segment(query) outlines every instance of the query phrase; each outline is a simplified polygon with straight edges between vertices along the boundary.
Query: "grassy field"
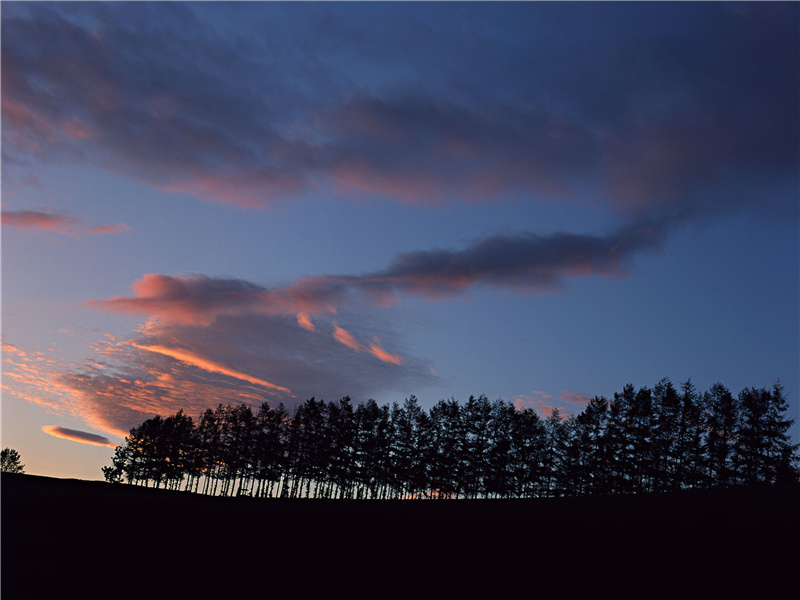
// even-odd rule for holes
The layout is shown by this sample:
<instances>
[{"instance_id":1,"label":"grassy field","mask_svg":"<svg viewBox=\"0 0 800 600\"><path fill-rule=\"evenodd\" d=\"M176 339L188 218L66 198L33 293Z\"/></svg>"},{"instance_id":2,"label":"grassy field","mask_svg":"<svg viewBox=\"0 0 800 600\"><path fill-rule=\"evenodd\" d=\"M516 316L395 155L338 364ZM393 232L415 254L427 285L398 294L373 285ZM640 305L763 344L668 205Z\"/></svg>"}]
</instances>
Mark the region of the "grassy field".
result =
<instances>
[{"instance_id":1,"label":"grassy field","mask_svg":"<svg viewBox=\"0 0 800 600\"><path fill-rule=\"evenodd\" d=\"M106 483L2 474L2 599L59 597L106 598L488 598L794 598L800 588L800 488L761 488L610 497L521 500L439 501L344 501L219 498Z\"/></svg>"}]
</instances>

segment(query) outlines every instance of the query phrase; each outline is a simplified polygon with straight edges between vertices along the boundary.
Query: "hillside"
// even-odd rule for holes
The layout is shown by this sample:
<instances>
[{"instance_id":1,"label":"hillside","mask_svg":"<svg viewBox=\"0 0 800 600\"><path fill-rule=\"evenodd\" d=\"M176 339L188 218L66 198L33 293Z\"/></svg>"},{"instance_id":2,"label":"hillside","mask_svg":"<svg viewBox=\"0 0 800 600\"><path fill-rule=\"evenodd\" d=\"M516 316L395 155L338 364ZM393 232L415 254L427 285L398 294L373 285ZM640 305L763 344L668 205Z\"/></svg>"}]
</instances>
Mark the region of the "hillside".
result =
<instances>
[{"instance_id":1,"label":"hillside","mask_svg":"<svg viewBox=\"0 0 800 600\"><path fill-rule=\"evenodd\" d=\"M540 594L574 597L688 598L781 597L796 587L800 556L800 488L759 488L633 496L524 500L432 501L343 501L222 498L104 483L2 474L2 598L7 599L79 594L91 598L150 597L154 598L325 597L534 597Z\"/></svg>"}]
</instances>

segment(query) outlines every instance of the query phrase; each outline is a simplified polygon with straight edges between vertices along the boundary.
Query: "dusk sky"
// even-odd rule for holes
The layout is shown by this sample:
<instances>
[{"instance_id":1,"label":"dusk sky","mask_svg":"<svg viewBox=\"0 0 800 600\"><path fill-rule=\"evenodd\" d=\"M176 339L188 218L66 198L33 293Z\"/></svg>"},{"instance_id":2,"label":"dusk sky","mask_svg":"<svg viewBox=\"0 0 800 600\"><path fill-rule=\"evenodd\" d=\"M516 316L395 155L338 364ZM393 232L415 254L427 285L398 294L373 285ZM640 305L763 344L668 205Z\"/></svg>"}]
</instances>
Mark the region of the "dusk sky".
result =
<instances>
[{"instance_id":1,"label":"dusk sky","mask_svg":"<svg viewBox=\"0 0 800 600\"><path fill-rule=\"evenodd\" d=\"M593 395L613 396L627 383L650 387L666 376L676 385L690 378L700 392L720 381L734 393L782 381L795 419L800 407L800 3L138 3L2 2L2 446L17 449L29 474L97 479L130 428L153 416L183 410L194 417L219 403L284 403L289 409L308 398L399 403L414 393L426 409L441 399L482 394L548 412L578 413Z\"/></svg>"}]
</instances>

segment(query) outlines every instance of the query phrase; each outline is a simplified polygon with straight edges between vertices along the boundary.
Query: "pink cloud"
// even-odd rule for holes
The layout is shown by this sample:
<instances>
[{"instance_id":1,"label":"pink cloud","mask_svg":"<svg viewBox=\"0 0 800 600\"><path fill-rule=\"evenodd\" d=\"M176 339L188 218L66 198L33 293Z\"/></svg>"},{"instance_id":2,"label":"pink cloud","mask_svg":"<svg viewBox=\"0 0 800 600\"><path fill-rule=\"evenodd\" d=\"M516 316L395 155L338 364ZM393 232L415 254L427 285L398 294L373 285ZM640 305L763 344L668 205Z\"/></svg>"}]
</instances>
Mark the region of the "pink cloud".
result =
<instances>
[{"instance_id":1,"label":"pink cloud","mask_svg":"<svg viewBox=\"0 0 800 600\"><path fill-rule=\"evenodd\" d=\"M77 220L71 217L54 213L47 213L35 211L22 210L18 211L2 211L2 224L26 230L53 232L75 237L78 224Z\"/></svg>"},{"instance_id":2,"label":"pink cloud","mask_svg":"<svg viewBox=\"0 0 800 600\"><path fill-rule=\"evenodd\" d=\"M70 394L59 381L59 363L50 356L38 351L25 351L7 343L3 343L3 377L2 388L5 394L16 397L49 410L70 412L72 407Z\"/></svg>"},{"instance_id":3,"label":"pink cloud","mask_svg":"<svg viewBox=\"0 0 800 600\"><path fill-rule=\"evenodd\" d=\"M76 141L82 141L97 135L98 129L91 123L77 117L57 116L50 116L29 106L15 98L16 87L11 85L4 91L2 105L2 115L4 123L4 128L10 136L12 143L37 154L42 152L45 147L59 145L69 140Z\"/></svg>"},{"instance_id":4,"label":"pink cloud","mask_svg":"<svg viewBox=\"0 0 800 600\"><path fill-rule=\"evenodd\" d=\"M73 238L78 238L85 234L112 234L129 231L130 227L123 223L112 225L89 226L74 218L64 214L25 210L17 211L2 211L2 224L29 231L38 232L58 233Z\"/></svg>"},{"instance_id":5,"label":"pink cloud","mask_svg":"<svg viewBox=\"0 0 800 600\"><path fill-rule=\"evenodd\" d=\"M112 312L157 316L176 323L199 325L210 325L219 316L249 314L305 314L334 313L336 309L331 302L341 301L342 292L332 278L304 279L287 288L269 289L241 280L216 279L197 274L182 277L148 273L131 285L135 296L119 296L104 300L90 300L88 305ZM309 324L302 317L297 317L301 326Z\"/></svg>"},{"instance_id":6,"label":"pink cloud","mask_svg":"<svg viewBox=\"0 0 800 600\"><path fill-rule=\"evenodd\" d=\"M338 326L339 325L333 322L334 331L333 335L334 339L354 351L359 352L364 350L363 346L359 344L351 333Z\"/></svg>"},{"instance_id":7,"label":"pink cloud","mask_svg":"<svg viewBox=\"0 0 800 600\"><path fill-rule=\"evenodd\" d=\"M531 396L523 395L517 395L514 400L514 405L518 410L529 409L535 410L540 417L546 417L550 415L555 408L558 408L555 403L550 403L545 401L552 396L533 391Z\"/></svg>"},{"instance_id":8,"label":"pink cloud","mask_svg":"<svg viewBox=\"0 0 800 600\"><path fill-rule=\"evenodd\" d=\"M583 410L588 404L593 397L587 394L568 391L562 391L558 397L556 397L543 391L535 390L529 395L520 394L516 396L514 400L515 407L520 410L527 408L535 410L542 417L548 417L554 409L558 409L562 414L567 416Z\"/></svg>"},{"instance_id":9,"label":"pink cloud","mask_svg":"<svg viewBox=\"0 0 800 600\"><path fill-rule=\"evenodd\" d=\"M576 409L582 409L586 407L595 396L583 393L567 391L562 391L559 397L560 401L565 404L576 407Z\"/></svg>"}]
</instances>

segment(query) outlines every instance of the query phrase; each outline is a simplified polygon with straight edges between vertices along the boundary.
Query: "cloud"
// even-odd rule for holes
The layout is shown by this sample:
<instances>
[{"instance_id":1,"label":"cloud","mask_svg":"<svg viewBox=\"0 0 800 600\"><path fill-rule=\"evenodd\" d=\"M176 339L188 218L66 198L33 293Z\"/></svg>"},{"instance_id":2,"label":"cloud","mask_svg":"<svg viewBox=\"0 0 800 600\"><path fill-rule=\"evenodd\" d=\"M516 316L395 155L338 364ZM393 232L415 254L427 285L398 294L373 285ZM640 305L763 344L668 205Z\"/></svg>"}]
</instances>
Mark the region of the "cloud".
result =
<instances>
[{"instance_id":1,"label":"cloud","mask_svg":"<svg viewBox=\"0 0 800 600\"><path fill-rule=\"evenodd\" d=\"M391 353L387 351L381 346L381 342L379 338L375 337L369 347L370 353L381 361L397 365L400 365L405 361L400 355Z\"/></svg>"},{"instance_id":2,"label":"cloud","mask_svg":"<svg viewBox=\"0 0 800 600\"><path fill-rule=\"evenodd\" d=\"M112 234L129 231L130 227L123 223L112 225L89 226L70 216L58 213L26 210L11 211L3 210L2 215L2 225L13 227L28 231L39 232L56 233L74 238L78 238L85 234Z\"/></svg>"},{"instance_id":3,"label":"cloud","mask_svg":"<svg viewBox=\"0 0 800 600\"><path fill-rule=\"evenodd\" d=\"M309 315L301 310L297 315L298 324L305 329L312 332L316 330L316 329Z\"/></svg>"},{"instance_id":4,"label":"cloud","mask_svg":"<svg viewBox=\"0 0 800 600\"><path fill-rule=\"evenodd\" d=\"M562 415L571 415L581 411L586 407L593 397L587 394L568 391L562 391L557 398L552 395L542 391L535 390L529 395L521 394L516 396L514 400L514 406L519 410L527 408L535 410L541 417L546 418L557 408Z\"/></svg>"},{"instance_id":5,"label":"cloud","mask_svg":"<svg viewBox=\"0 0 800 600\"><path fill-rule=\"evenodd\" d=\"M333 338L337 341L355 352L368 352L383 362L390 363L396 365L400 365L405 361L400 355L391 353L387 351L381 346L381 340L375 336L369 346L363 345L356 340L355 336L334 322L333 325Z\"/></svg>"},{"instance_id":6,"label":"cloud","mask_svg":"<svg viewBox=\"0 0 800 600\"><path fill-rule=\"evenodd\" d=\"M53 357L38 351L24 350L12 344L4 342L2 346L3 354L3 374L2 388L4 395L14 396L41 407L49 411L72 413L71 397L68 390L64 388L59 379L60 369L62 364Z\"/></svg>"},{"instance_id":7,"label":"cloud","mask_svg":"<svg viewBox=\"0 0 800 600\"><path fill-rule=\"evenodd\" d=\"M529 232L517 235L500 235L480 240L461 250L428 250L403 253L396 256L385 269L361 275L307 277L283 288L269 288L242 280L212 278L198 274L181 277L150 273L132 284L134 296L119 296L104 300L91 300L88 305L112 312L158 316L174 323L208 325L220 316L250 314L293 314L303 329L313 331L310 315L333 314L340 308L361 302L384 307L397 302L399 295L421 295L430 299L451 297L479 285L514 289L521 292L538 293L559 289L566 278L595 276L620 277L628 274L633 258L638 254L660 250L670 225L642 223L624 228L605 236L559 233L543 237ZM362 346L345 331L334 324L334 337L354 350Z\"/></svg>"},{"instance_id":8,"label":"cloud","mask_svg":"<svg viewBox=\"0 0 800 600\"><path fill-rule=\"evenodd\" d=\"M581 409L585 408L595 396L583 393L567 391L563 391L559 397L559 400L565 404Z\"/></svg>"},{"instance_id":9,"label":"cloud","mask_svg":"<svg viewBox=\"0 0 800 600\"><path fill-rule=\"evenodd\" d=\"M119 223L114 225L103 225L92 227L88 227L85 231L90 234L113 234L130 231L131 227L123 223Z\"/></svg>"},{"instance_id":10,"label":"cloud","mask_svg":"<svg viewBox=\"0 0 800 600\"><path fill-rule=\"evenodd\" d=\"M8 9L2 22L4 155L35 156L62 164L88 164L133 177L164 190L247 207L262 207L322 192L370 200L387 197L418 205L515 199L530 202L591 199L637 219L679 214L703 214L740 205L762 206L765 179L796 183L798 158L797 7L771 4L757 7L647 5L623 12L612 5L468 7L399 7L355 13L348 6L276 6L271 3L225 9L202 5L43 5ZM579 23L593 32L580 44L566 43L560 23ZM484 23L502 21L503 40L494 37ZM618 21L641 35L620 36ZM775 203L795 209L782 194ZM218 24L231 20L234 36ZM474 27L451 26L466 20Z\"/></svg>"},{"instance_id":11,"label":"cloud","mask_svg":"<svg viewBox=\"0 0 800 600\"><path fill-rule=\"evenodd\" d=\"M282 401L291 410L296 403L312 396L332 400L348 395L357 402L387 394L407 396L438 382L427 361L404 349L403 356L383 348L401 349L397 334L383 324L379 316L363 309L357 311L343 310L334 317L327 313L317 316L317 326L312 332L300 326L294 315L242 314L221 316L208 325L168 323L161 319L149 319L133 337L103 336L90 347L91 353L82 363L22 350L8 343L4 349L3 394L39 404L50 411L83 419L93 429L124 438L132 427L153 416L172 414L180 409L194 416L220 404L276 405ZM334 339L336 329L347 331L353 340L366 339L356 352Z\"/></svg>"},{"instance_id":12,"label":"cloud","mask_svg":"<svg viewBox=\"0 0 800 600\"><path fill-rule=\"evenodd\" d=\"M164 355L212 373L216 373L244 381L271 390L289 395L291 395L291 390L260 378L252 376L205 358L193 352L177 348L171 348L159 345L151 345L145 346L133 343L132 345L136 348Z\"/></svg>"},{"instance_id":13,"label":"cloud","mask_svg":"<svg viewBox=\"0 0 800 600\"><path fill-rule=\"evenodd\" d=\"M43 426L42 431L52 436L73 441L87 444L103 446L114 448L118 445L113 443L108 438L95 434L66 428L58 426Z\"/></svg>"},{"instance_id":14,"label":"cloud","mask_svg":"<svg viewBox=\"0 0 800 600\"><path fill-rule=\"evenodd\" d=\"M270 288L243 280L213 278L199 274L184 276L149 274L132 284L133 294L89 302L94 308L148 317L135 340L110 341L101 349L104 360L64 372L61 385L75 393L96 427L106 431L121 431L154 414L172 413L181 408L194 414L217 402L277 403L312 397L371 397L382 391L400 390L407 394L438 380L429 364L404 349L391 329L372 327L371 320L381 321L386 308L413 294L437 301L465 293L474 286L500 287L528 293L548 292L561 287L566 278L591 276L624 277L637 254L660 249L671 223L629 225L604 236L560 233L542 237L531 233L496 236L475 242L459 250L430 250L398 254L385 268L367 274L308 277L286 286ZM541 412L556 406L569 413L585 400L581 395L564 393L558 400L541 393L530 398L517 397L517 404L527 402Z\"/></svg>"},{"instance_id":15,"label":"cloud","mask_svg":"<svg viewBox=\"0 0 800 600\"><path fill-rule=\"evenodd\" d=\"M335 340L354 351L362 351L362 346L355 339L352 334L340 327L339 327L337 323L333 323L334 332L333 336Z\"/></svg>"}]
</instances>

